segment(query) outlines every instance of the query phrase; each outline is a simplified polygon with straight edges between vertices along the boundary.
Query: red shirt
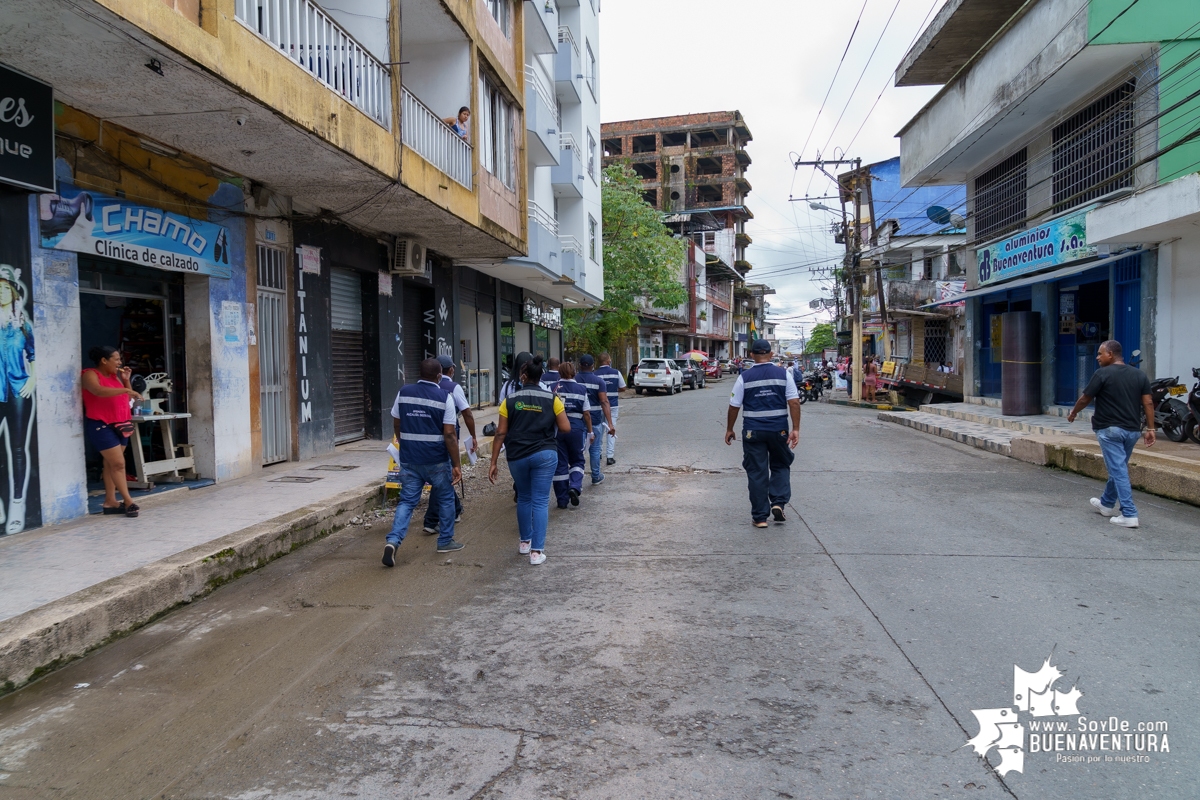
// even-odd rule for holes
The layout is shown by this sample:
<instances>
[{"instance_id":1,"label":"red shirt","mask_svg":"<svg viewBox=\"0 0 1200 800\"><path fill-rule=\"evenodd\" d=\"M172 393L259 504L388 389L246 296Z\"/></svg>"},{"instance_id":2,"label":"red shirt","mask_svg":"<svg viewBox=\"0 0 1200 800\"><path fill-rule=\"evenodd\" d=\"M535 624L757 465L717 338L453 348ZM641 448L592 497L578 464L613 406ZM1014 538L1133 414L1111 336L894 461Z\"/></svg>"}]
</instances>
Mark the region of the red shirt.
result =
<instances>
[{"instance_id":1,"label":"red shirt","mask_svg":"<svg viewBox=\"0 0 1200 800\"><path fill-rule=\"evenodd\" d=\"M111 424L128 421L131 417L129 398L127 394L104 397L97 396L84 388L82 393L85 418L91 419ZM110 377L105 375L97 369L90 368L82 371L95 373L101 387L125 388L120 379L115 376Z\"/></svg>"}]
</instances>

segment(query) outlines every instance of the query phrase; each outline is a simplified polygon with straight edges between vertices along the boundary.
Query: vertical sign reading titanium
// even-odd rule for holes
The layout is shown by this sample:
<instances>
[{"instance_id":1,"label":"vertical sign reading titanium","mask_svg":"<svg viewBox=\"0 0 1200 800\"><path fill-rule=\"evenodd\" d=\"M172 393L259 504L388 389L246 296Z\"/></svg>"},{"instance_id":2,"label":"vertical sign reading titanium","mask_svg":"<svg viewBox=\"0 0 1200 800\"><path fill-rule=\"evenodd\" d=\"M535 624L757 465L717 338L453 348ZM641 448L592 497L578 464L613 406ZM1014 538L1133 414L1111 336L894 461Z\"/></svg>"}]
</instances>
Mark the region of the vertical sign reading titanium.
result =
<instances>
[{"instance_id":1,"label":"vertical sign reading titanium","mask_svg":"<svg viewBox=\"0 0 1200 800\"><path fill-rule=\"evenodd\" d=\"M309 341L306 314L304 282L305 272L302 268L297 273L297 285L296 294L299 308L298 319L298 349L297 353L300 363L299 378L300 404L300 415L299 419L301 424L312 421L312 405L310 397L310 385L307 360L309 345Z\"/></svg>"}]
</instances>

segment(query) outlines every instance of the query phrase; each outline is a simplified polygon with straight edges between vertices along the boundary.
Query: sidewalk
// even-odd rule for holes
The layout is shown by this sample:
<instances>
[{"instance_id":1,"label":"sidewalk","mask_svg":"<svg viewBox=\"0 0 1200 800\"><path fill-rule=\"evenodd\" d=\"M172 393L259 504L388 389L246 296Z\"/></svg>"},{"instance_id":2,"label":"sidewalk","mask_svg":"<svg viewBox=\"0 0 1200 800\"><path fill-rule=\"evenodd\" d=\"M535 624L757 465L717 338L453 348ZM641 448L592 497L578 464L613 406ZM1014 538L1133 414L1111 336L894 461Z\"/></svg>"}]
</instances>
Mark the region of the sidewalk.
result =
<instances>
[{"instance_id":1,"label":"sidewalk","mask_svg":"<svg viewBox=\"0 0 1200 800\"><path fill-rule=\"evenodd\" d=\"M1061 413L1024 416L1004 416L998 408L972 403L922 405L917 412L899 414L886 412L878 414L880 420L892 422L1030 463L1055 467L1105 481L1107 476L1099 446L1091 427L1090 412L1084 412L1071 424ZM1135 489L1200 506L1200 447L1191 442L1173 443L1160 436L1152 449L1139 442L1130 463L1130 479Z\"/></svg>"},{"instance_id":2,"label":"sidewalk","mask_svg":"<svg viewBox=\"0 0 1200 800\"><path fill-rule=\"evenodd\" d=\"M388 461L385 442L365 440L338 447L334 453L307 461L275 464L251 476L191 490L184 489L135 498L143 510L138 518L94 515L69 523L0 539L0 688L11 689L136 627L304 544L346 526L354 517L381 504ZM498 417L495 407L476 412L477 432ZM491 437L481 437L480 457L490 455Z\"/></svg>"}]
</instances>

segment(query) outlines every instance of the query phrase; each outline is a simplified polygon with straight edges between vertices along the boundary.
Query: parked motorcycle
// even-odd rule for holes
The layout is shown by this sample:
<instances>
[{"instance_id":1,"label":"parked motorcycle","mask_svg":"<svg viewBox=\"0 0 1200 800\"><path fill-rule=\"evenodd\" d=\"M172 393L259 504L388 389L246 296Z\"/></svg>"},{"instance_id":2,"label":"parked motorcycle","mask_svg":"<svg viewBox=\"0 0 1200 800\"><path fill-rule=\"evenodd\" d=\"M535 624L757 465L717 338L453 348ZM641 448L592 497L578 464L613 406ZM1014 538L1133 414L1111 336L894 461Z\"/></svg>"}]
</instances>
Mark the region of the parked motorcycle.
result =
<instances>
[{"instance_id":1,"label":"parked motorcycle","mask_svg":"<svg viewBox=\"0 0 1200 800\"><path fill-rule=\"evenodd\" d=\"M1182 443L1187 437L1185 422L1189 414L1188 406L1179 396L1187 393L1186 386L1179 383L1178 377L1157 379L1151 382L1151 390L1152 406L1155 411L1155 423L1169 440Z\"/></svg>"},{"instance_id":2,"label":"parked motorcycle","mask_svg":"<svg viewBox=\"0 0 1200 800\"><path fill-rule=\"evenodd\" d=\"M810 400L817 400L822 396L824 388L823 382L818 373L814 372L808 374L805 378L805 383L808 388L807 390Z\"/></svg>"},{"instance_id":3,"label":"parked motorcycle","mask_svg":"<svg viewBox=\"0 0 1200 800\"><path fill-rule=\"evenodd\" d=\"M1200 445L1200 368L1192 368L1192 374L1197 380L1188 396L1188 402L1189 412L1184 426L1187 436L1194 442Z\"/></svg>"}]
</instances>

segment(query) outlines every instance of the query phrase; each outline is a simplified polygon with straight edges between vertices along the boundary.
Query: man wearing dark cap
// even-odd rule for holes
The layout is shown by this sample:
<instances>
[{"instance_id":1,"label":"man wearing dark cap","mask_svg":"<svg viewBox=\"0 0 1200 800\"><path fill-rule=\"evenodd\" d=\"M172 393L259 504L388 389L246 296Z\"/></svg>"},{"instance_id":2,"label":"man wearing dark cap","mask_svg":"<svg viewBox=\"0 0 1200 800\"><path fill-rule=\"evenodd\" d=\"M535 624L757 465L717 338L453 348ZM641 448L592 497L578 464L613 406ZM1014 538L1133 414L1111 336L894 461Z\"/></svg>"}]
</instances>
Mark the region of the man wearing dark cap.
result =
<instances>
[{"instance_id":1,"label":"man wearing dark cap","mask_svg":"<svg viewBox=\"0 0 1200 800\"><path fill-rule=\"evenodd\" d=\"M771 363L771 345L767 340L759 339L751 344L751 356L756 364L738 376L732 391L727 416L726 444L731 445L735 436L734 426L740 410L743 414L743 467L747 474L753 524L755 528L766 528L768 516L778 524L786 520L784 509L791 497L790 468L798 442L801 411L797 387L782 368Z\"/></svg>"},{"instance_id":2,"label":"man wearing dark cap","mask_svg":"<svg viewBox=\"0 0 1200 800\"><path fill-rule=\"evenodd\" d=\"M452 358L444 355L436 357L443 372L438 385L452 397L457 415L461 416L471 437L470 449L473 453L477 447L475 425L473 415L462 387L453 380L455 366ZM436 504L430 502L428 506L423 523L423 531L428 535L433 535L439 532L439 511ZM455 514L455 522L461 521L463 506L460 497L456 492L454 496ZM461 429L456 418L455 433L457 439L461 440Z\"/></svg>"},{"instance_id":3,"label":"man wearing dark cap","mask_svg":"<svg viewBox=\"0 0 1200 800\"><path fill-rule=\"evenodd\" d=\"M596 485L603 482L604 478L601 468L605 453L605 434L616 435L616 429L612 419L607 384L603 378L595 373L595 358L589 354L583 354L579 360L580 368L575 380L586 387L592 420L594 437L589 447L589 456L591 468L591 484Z\"/></svg>"}]
</instances>

